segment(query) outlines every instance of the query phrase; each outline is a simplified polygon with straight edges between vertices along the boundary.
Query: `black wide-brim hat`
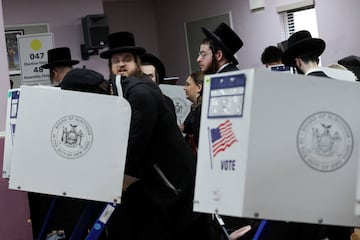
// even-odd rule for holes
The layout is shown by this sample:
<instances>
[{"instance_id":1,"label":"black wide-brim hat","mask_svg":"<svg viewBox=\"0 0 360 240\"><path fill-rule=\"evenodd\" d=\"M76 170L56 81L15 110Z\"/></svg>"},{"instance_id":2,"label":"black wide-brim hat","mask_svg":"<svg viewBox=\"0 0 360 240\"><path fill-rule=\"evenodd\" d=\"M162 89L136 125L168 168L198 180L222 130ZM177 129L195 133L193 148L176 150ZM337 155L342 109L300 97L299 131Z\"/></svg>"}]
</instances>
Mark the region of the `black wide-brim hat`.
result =
<instances>
[{"instance_id":1,"label":"black wide-brim hat","mask_svg":"<svg viewBox=\"0 0 360 240\"><path fill-rule=\"evenodd\" d=\"M234 55L243 45L243 41L240 38L228 25L224 23L220 23L216 29L212 32L207 29L208 28L203 27L202 30L206 37L214 41L216 45L220 46L228 57L230 58L229 60L236 65L238 62Z\"/></svg>"},{"instance_id":2,"label":"black wide-brim hat","mask_svg":"<svg viewBox=\"0 0 360 240\"><path fill-rule=\"evenodd\" d=\"M142 55L141 56L141 63L145 65L150 64L154 66L159 76L159 80L160 82L163 81L164 77L165 77L166 73L165 67L161 60L154 55L150 53L146 53Z\"/></svg>"},{"instance_id":3,"label":"black wide-brim hat","mask_svg":"<svg viewBox=\"0 0 360 240\"><path fill-rule=\"evenodd\" d=\"M47 69L58 66L72 66L79 63L79 61L77 60L72 60L71 57L71 53L69 48L67 47L58 47L60 48L55 48L48 50L47 54L48 56L48 63L41 66L41 68L46 69Z\"/></svg>"},{"instance_id":4,"label":"black wide-brim hat","mask_svg":"<svg viewBox=\"0 0 360 240\"><path fill-rule=\"evenodd\" d=\"M109 92L107 92L103 89L98 86L103 82L106 82L103 75L93 70L81 68L75 68L71 70L64 76L64 78L60 84L61 89L68 90L96 93L109 94Z\"/></svg>"},{"instance_id":5,"label":"black wide-brim hat","mask_svg":"<svg viewBox=\"0 0 360 240\"><path fill-rule=\"evenodd\" d=\"M343 59L338 60L338 63L345 66L351 66L360 67L360 57L354 55L350 55L350 56L342 58Z\"/></svg>"},{"instance_id":6,"label":"black wide-brim hat","mask_svg":"<svg viewBox=\"0 0 360 240\"><path fill-rule=\"evenodd\" d=\"M314 56L319 57L324 51L326 46L325 41L319 38L312 38L311 34L308 30L304 30L293 33L289 38L287 42L287 48L284 52L282 56L282 60L283 64L290 66L295 66L295 58L300 55L305 54Z\"/></svg>"},{"instance_id":7,"label":"black wide-brim hat","mask_svg":"<svg viewBox=\"0 0 360 240\"><path fill-rule=\"evenodd\" d=\"M130 32L117 32L109 35L109 49L105 51L100 54L100 57L106 59L110 59L112 55L116 53L127 52L131 52L137 55L141 55L145 53L145 49L141 47L136 47L135 42L134 35Z\"/></svg>"},{"instance_id":8,"label":"black wide-brim hat","mask_svg":"<svg viewBox=\"0 0 360 240\"><path fill-rule=\"evenodd\" d=\"M343 59L338 60L338 63L344 66L351 71L356 75L358 82L360 79L360 58L359 56L351 55L350 56L342 58Z\"/></svg>"}]
</instances>

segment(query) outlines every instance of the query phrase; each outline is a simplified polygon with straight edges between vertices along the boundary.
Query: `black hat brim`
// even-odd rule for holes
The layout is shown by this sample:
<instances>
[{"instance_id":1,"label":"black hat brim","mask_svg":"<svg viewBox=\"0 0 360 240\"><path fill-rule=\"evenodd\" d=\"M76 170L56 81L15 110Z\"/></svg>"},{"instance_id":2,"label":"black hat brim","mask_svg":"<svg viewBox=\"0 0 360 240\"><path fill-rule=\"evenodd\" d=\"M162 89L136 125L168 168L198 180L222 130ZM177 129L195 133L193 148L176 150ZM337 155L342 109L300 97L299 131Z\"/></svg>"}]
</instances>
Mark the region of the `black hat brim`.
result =
<instances>
[{"instance_id":1,"label":"black hat brim","mask_svg":"<svg viewBox=\"0 0 360 240\"><path fill-rule=\"evenodd\" d=\"M295 66L295 63L294 58L300 55L305 53L307 54L311 54L314 56L318 57L324 52L326 44L324 43L326 42L321 39L317 38L311 38L309 39L305 39L301 41L298 42L292 46L285 50L282 56L282 63L288 66Z\"/></svg>"},{"instance_id":2,"label":"black hat brim","mask_svg":"<svg viewBox=\"0 0 360 240\"><path fill-rule=\"evenodd\" d=\"M346 66L351 66L360 67L360 57L352 55L349 56L344 58L343 58L339 60L338 59L338 63L343 65Z\"/></svg>"},{"instance_id":3,"label":"black hat brim","mask_svg":"<svg viewBox=\"0 0 360 240\"><path fill-rule=\"evenodd\" d=\"M110 49L105 51L100 54L100 57L106 59L110 59L113 54L125 52L131 52L137 55L141 55L145 53L145 49L141 47L135 47L129 46L127 47L119 47Z\"/></svg>"},{"instance_id":4,"label":"black hat brim","mask_svg":"<svg viewBox=\"0 0 360 240\"><path fill-rule=\"evenodd\" d=\"M227 46L225 46L218 36L217 36L212 32L207 29L208 28L203 27L201 28L206 37L214 41L217 45L221 46L225 53L230 59L229 59L233 64L237 65L238 63L238 62L234 55L229 49ZM241 42L241 44L240 49L243 45L243 42Z\"/></svg>"},{"instance_id":5,"label":"black hat brim","mask_svg":"<svg viewBox=\"0 0 360 240\"><path fill-rule=\"evenodd\" d=\"M75 60L63 60L59 61L55 61L51 63L45 64L41 66L40 67L44 69L49 69L53 67L60 66L72 66L77 64L81 61Z\"/></svg>"}]
</instances>

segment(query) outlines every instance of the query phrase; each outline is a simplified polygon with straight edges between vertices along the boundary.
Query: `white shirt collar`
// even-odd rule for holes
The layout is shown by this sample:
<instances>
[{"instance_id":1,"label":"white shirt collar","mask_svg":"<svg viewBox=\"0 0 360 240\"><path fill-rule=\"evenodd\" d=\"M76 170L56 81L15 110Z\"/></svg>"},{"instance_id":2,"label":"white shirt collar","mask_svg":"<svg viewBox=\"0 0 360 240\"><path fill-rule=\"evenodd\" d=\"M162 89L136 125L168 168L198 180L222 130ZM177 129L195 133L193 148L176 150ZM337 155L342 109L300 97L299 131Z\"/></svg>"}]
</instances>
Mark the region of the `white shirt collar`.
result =
<instances>
[{"instance_id":1,"label":"white shirt collar","mask_svg":"<svg viewBox=\"0 0 360 240\"><path fill-rule=\"evenodd\" d=\"M218 73L227 66L231 64L230 62L229 62L225 64L220 67L217 71L217 73Z\"/></svg>"},{"instance_id":2,"label":"white shirt collar","mask_svg":"<svg viewBox=\"0 0 360 240\"><path fill-rule=\"evenodd\" d=\"M307 75L313 72L322 71L320 68L316 67L316 68L311 69L304 74L305 75Z\"/></svg>"}]
</instances>

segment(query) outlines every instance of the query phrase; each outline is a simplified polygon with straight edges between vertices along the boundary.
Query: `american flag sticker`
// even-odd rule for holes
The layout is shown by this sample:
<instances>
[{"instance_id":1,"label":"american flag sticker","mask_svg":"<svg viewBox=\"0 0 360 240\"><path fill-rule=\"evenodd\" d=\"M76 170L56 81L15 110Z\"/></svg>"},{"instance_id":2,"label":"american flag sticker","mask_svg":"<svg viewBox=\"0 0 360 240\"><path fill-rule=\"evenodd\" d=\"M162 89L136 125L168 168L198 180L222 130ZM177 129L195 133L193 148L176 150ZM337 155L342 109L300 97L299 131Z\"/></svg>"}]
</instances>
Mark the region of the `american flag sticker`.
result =
<instances>
[{"instance_id":1,"label":"american flag sticker","mask_svg":"<svg viewBox=\"0 0 360 240\"><path fill-rule=\"evenodd\" d=\"M212 156L214 157L220 152L225 151L225 149L229 147L236 142L237 142L237 140L232 130L232 123L228 120L224 121L226 122L221 123L218 127L210 129Z\"/></svg>"}]
</instances>

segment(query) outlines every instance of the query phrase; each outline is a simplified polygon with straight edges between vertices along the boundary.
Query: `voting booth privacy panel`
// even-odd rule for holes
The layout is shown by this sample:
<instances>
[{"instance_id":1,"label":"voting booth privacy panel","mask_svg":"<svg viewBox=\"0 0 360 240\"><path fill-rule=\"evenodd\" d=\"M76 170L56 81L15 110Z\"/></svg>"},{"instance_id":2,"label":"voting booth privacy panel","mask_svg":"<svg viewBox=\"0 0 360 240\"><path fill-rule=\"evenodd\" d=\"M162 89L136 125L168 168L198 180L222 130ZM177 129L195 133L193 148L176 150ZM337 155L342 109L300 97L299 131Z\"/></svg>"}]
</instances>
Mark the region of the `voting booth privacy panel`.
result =
<instances>
[{"instance_id":1,"label":"voting booth privacy panel","mask_svg":"<svg viewBox=\"0 0 360 240\"><path fill-rule=\"evenodd\" d=\"M170 97L174 104L177 118L177 122L178 124L182 124L185 120L190 111L191 107L191 101L187 100L183 86L175 85L160 84L159 86L161 90L166 96Z\"/></svg>"},{"instance_id":2,"label":"voting booth privacy panel","mask_svg":"<svg viewBox=\"0 0 360 240\"><path fill-rule=\"evenodd\" d=\"M14 143L16 124L18 109L20 93L20 89L10 89L9 91L8 89L7 104L6 113L5 138L4 147L3 166L2 177L5 178L9 178L10 176L12 153Z\"/></svg>"},{"instance_id":3,"label":"voting booth privacy panel","mask_svg":"<svg viewBox=\"0 0 360 240\"><path fill-rule=\"evenodd\" d=\"M194 205L194 211L242 217L349 226L360 226L360 218L355 214L356 198L359 153L360 115L357 109L360 101L360 83L339 80L259 70L247 70L206 76L204 87Z\"/></svg>"},{"instance_id":4,"label":"voting booth privacy panel","mask_svg":"<svg viewBox=\"0 0 360 240\"><path fill-rule=\"evenodd\" d=\"M9 188L19 190L108 202L120 203L123 176L127 146L131 111L128 102L124 99L116 96L60 90L57 88L47 87L22 86L21 90L14 142L12 153Z\"/></svg>"}]
</instances>

